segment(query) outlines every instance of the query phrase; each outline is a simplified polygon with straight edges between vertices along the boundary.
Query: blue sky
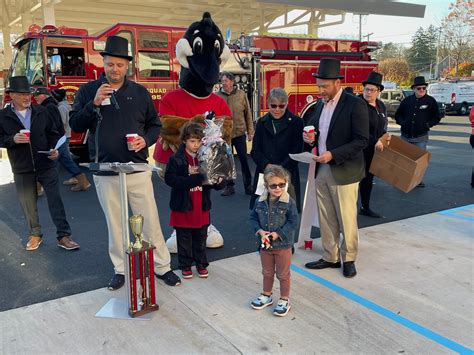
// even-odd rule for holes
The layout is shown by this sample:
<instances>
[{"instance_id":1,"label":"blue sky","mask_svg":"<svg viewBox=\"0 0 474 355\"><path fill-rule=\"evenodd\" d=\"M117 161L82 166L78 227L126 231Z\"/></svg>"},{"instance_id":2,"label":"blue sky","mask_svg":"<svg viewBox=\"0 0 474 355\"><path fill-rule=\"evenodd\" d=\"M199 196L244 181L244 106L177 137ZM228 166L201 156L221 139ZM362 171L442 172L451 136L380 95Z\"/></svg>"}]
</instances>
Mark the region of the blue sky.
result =
<instances>
[{"instance_id":1,"label":"blue sky","mask_svg":"<svg viewBox=\"0 0 474 355\"><path fill-rule=\"evenodd\" d=\"M370 40L379 41L386 43L391 42L409 45L413 35L419 27L427 28L431 24L438 27L441 23L441 20L448 14L450 3L456 0L402 0L402 2L412 3L426 5L425 18L414 18L390 16L370 15L363 17L362 28L362 34L366 36L369 32L374 34L370 36ZM326 38L336 38L342 36L347 37L358 38L359 30L359 16L348 13L344 24L323 28L319 32L319 37Z\"/></svg>"}]
</instances>

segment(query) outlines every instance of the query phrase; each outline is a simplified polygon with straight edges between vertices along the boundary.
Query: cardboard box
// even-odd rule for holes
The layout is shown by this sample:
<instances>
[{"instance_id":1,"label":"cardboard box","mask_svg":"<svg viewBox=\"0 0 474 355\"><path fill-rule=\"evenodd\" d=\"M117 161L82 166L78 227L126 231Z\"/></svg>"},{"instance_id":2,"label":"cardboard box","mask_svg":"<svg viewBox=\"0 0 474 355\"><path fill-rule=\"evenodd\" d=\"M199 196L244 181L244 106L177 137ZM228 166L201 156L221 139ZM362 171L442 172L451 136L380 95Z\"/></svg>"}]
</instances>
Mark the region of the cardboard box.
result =
<instances>
[{"instance_id":1,"label":"cardboard box","mask_svg":"<svg viewBox=\"0 0 474 355\"><path fill-rule=\"evenodd\" d=\"M414 188L422 181L430 159L431 153L404 141L400 137L391 135L390 144L387 145L387 140L388 134L385 134L381 139L384 145L384 150L380 152L376 150L370 168L370 172L386 182L404 192L409 192Z\"/></svg>"}]
</instances>

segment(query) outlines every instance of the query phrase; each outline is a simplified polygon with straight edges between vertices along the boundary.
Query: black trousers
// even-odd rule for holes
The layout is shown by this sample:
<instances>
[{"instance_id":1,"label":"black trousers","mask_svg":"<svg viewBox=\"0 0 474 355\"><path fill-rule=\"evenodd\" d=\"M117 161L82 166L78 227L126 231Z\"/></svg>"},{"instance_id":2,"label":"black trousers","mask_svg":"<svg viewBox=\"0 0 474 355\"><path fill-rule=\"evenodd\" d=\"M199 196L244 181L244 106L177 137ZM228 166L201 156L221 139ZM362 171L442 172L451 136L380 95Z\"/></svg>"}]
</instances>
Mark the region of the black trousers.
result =
<instances>
[{"instance_id":1,"label":"black trousers","mask_svg":"<svg viewBox=\"0 0 474 355\"><path fill-rule=\"evenodd\" d=\"M181 270L191 267L194 261L196 265L207 267L209 264L207 260L206 249L206 242L208 225L198 228L182 228L176 227L177 244L178 254L178 263Z\"/></svg>"},{"instance_id":2,"label":"black trousers","mask_svg":"<svg viewBox=\"0 0 474 355\"><path fill-rule=\"evenodd\" d=\"M252 179L251 174L248 163L247 156L247 152L246 135L241 135L243 136L236 137L231 140L232 147L235 147L240 163L243 179L244 188L251 187L251 183ZM236 183L232 180L229 180L228 185L233 187Z\"/></svg>"},{"instance_id":3,"label":"black trousers","mask_svg":"<svg viewBox=\"0 0 474 355\"><path fill-rule=\"evenodd\" d=\"M474 167L472 168L471 181L471 187L474 187ZM474 135L471 134L470 137L470 142L471 148L473 148L474 150Z\"/></svg>"},{"instance_id":4,"label":"black trousers","mask_svg":"<svg viewBox=\"0 0 474 355\"><path fill-rule=\"evenodd\" d=\"M374 175L369 172L370 166L373 158L374 152L374 146L370 151L364 150L365 165L366 175L360 182L359 188L361 200L361 204L364 209L370 209L370 198L372 190L373 185Z\"/></svg>"},{"instance_id":5,"label":"black trousers","mask_svg":"<svg viewBox=\"0 0 474 355\"><path fill-rule=\"evenodd\" d=\"M58 240L67 235L71 235L71 231L66 215L63 203L60 194L58 179L58 173L57 168L53 167L48 169L30 173L14 174L14 179L18 198L28 224L29 231L29 235L38 236L42 236L41 226L39 222L37 203L36 181L40 182L44 189L47 199L49 211L52 219L56 227Z\"/></svg>"}]
</instances>

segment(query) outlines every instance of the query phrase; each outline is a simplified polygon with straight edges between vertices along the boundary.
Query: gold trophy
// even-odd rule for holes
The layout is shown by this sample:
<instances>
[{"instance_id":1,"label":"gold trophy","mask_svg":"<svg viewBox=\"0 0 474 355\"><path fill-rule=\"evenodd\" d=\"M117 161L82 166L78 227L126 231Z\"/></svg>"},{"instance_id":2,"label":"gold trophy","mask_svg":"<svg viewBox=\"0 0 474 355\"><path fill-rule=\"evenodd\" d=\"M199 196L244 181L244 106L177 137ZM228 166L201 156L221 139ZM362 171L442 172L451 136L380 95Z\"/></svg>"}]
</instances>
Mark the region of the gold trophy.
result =
<instances>
[{"instance_id":1,"label":"gold trophy","mask_svg":"<svg viewBox=\"0 0 474 355\"><path fill-rule=\"evenodd\" d=\"M132 232L133 233L135 238L135 242L133 244L133 249L138 250L142 248L143 247L142 240L142 234L144 218L142 215L132 215L129 219L130 224Z\"/></svg>"},{"instance_id":2,"label":"gold trophy","mask_svg":"<svg viewBox=\"0 0 474 355\"><path fill-rule=\"evenodd\" d=\"M142 215L132 215L129 219L130 226L135 238L135 242L131 243L126 253L128 256L128 272L130 276L130 287L129 291L130 295L129 313L132 318L138 316L160 309L156 302L154 276L154 269L153 250L156 248L151 243L142 239L142 234L144 218Z\"/></svg>"}]
</instances>

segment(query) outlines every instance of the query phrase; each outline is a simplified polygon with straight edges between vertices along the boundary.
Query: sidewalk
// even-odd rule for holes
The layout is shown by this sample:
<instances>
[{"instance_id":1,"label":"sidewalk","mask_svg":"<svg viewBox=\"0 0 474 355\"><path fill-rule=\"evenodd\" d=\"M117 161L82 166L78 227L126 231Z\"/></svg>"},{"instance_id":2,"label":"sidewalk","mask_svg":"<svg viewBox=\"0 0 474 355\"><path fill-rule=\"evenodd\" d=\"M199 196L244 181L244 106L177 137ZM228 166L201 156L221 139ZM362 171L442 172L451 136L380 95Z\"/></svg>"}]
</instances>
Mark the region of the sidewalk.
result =
<instances>
[{"instance_id":1,"label":"sidewalk","mask_svg":"<svg viewBox=\"0 0 474 355\"><path fill-rule=\"evenodd\" d=\"M359 274L353 279L345 279L339 269L315 271L304 269L304 263L319 258L321 254L320 240L316 242L313 251L297 250L293 259L291 300L293 307L286 318L274 317L269 308L259 311L250 308L249 301L261 291L260 263L256 252L211 263L209 278L184 280L181 286L172 289L158 282L157 293L160 310L152 314L150 320L121 320L95 317L96 312L112 297L125 299L125 289L114 292L101 289L0 313L0 354L59 353L202 353L388 353L472 353L474 347L473 244L474 205L459 208L366 228L360 231L360 251L357 266ZM275 299L279 296L278 281L274 290Z\"/></svg>"}]
</instances>

